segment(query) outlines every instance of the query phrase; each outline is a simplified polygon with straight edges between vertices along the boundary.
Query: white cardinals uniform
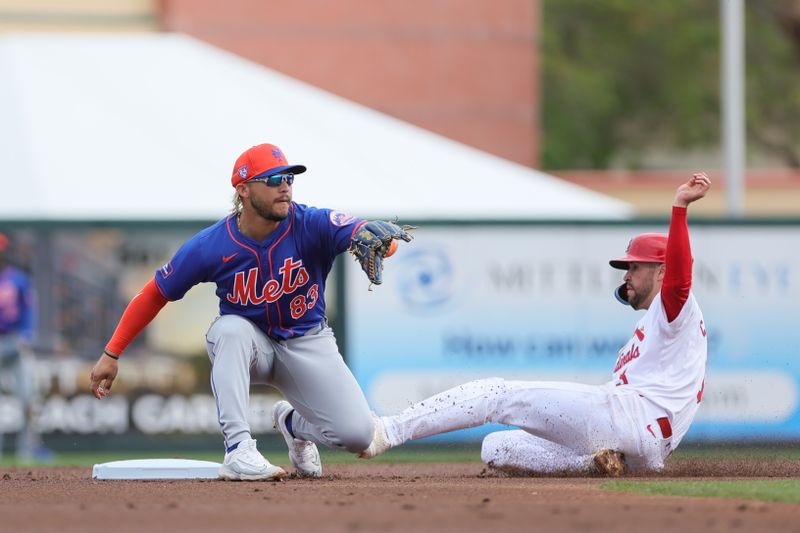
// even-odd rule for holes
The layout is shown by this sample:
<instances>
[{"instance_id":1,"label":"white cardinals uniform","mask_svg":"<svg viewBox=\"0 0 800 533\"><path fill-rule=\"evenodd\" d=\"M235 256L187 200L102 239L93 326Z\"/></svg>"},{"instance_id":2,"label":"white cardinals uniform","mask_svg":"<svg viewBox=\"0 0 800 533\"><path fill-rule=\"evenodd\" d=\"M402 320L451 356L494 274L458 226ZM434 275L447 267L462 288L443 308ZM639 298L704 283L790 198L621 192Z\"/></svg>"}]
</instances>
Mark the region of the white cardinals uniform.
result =
<instances>
[{"instance_id":1,"label":"white cardinals uniform","mask_svg":"<svg viewBox=\"0 0 800 533\"><path fill-rule=\"evenodd\" d=\"M625 263L637 261L664 263L671 278L665 275L662 291L668 291L668 306L662 299L662 293L657 294L636 327L630 341L619 351L611 382L597 386L562 382L512 381L496 378L478 380L450 389L409 407L398 415L382 418L389 443L393 447L409 440L492 422L515 426L521 429L490 433L483 442L482 459L491 466L539 472L578 471L589 469L595 454L605 448L624 453L629 469L659 469L686 433L694 417L703 393L707 353L706 329L700 309L691 291L691 264L685 208L674 208L668 244L666 235L645 234L632 240L625 260L611 261L613 267L627 269ZM645 245L654 245L658 248L638 255L634 249L640 237Z\"/></svg>"},{"instance_id":2,"label":"white cardinals uniform","mask_svg":"<svg viewBox=\"0 0 800 533\"><path fill-rule=\"evenodd\" d=\"M702 314L694 296L691 292L677 318L671 322L667 321L659 293L648 310L639 322L631 339L619 352L614 371L614 384L622 390L633 390L647 400L648 412L665 414L671 426L672 445L677 446L689 428L701 401L703 392L707 357L707 343L706 330Z\"/></svg>"}]
</instances>

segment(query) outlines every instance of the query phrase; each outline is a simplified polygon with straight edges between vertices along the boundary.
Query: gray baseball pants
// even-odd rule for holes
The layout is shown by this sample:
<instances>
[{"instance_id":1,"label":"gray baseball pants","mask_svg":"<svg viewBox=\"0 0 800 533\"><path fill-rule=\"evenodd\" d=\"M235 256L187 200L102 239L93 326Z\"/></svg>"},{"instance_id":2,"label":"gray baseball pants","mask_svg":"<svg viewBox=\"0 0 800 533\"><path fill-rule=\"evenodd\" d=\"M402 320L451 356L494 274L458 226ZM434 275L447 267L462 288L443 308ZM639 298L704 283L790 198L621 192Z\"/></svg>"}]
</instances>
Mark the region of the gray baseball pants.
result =
<instances>
[{"instance_id":1,"label":"gray baseball pants","mask_svg":"<svg viewBox=\"0 0 800 533\"><path fill-rule=\"evenodd\" d=\"M267 337L254 323L238 315L223 315L213 322L206 335L208 353L212 364L211 385L216 400L219 422L227 447L251 437L247 416L250 384L266 384L277 388L296 410L292 419L295 438L358 454L370 445L373 434L372 416L363 392L339 353L332 329L323 322L318 330L312 330L306 335L284 341L277 341Z\"/></svg>"}]
</instances>

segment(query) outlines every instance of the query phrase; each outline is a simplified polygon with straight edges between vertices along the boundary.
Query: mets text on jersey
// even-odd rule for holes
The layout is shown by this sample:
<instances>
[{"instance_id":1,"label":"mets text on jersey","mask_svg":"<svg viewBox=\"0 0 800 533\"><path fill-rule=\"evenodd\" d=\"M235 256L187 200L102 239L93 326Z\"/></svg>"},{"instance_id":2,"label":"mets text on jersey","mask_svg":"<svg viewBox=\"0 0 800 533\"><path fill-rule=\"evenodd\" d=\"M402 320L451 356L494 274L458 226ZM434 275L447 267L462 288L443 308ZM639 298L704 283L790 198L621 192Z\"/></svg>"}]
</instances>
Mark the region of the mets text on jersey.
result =
<instances>
[{"instance_id":1,"label":"mets text on jersey","mask_svg":"<svg viewBox=\"0 0 800 533\"><path fill-rule=\"evenodd\" d=\"M270 279L262 287L258 287L259 268L253 267L246 272L242 271L236 273L232 293L227 294L227 300L232 303L245 306L253 304L274 303L283 296L292 294L309 282L310 277L301 260L295 261L293 257L288 257L278 271L278 279ZM290 305L292 317L296 319L303 315L307 310L313 308L318 298L318 285L314 284L308 291L306 295L299 295L293 299Z\"/></svg>"}]
</instances>

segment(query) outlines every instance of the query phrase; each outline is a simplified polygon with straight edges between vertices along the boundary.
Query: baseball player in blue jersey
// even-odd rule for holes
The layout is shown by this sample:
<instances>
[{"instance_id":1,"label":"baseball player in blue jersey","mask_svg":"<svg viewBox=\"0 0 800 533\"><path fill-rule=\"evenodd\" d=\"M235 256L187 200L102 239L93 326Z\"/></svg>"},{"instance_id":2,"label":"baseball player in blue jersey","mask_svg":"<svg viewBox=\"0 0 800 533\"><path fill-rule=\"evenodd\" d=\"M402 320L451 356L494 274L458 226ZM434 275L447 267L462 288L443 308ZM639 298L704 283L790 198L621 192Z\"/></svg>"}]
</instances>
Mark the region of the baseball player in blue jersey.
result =
<instances>
[{"instance_id":1,"label":"baseball player in blue jersey","mask_svg":"<svg viewBox=\"0 0 800 533\"><path fill-rule=\"evenodd\" d=\"M10 264L7 259L7 254L10 244L8 237L0 232L0 370L10 370L14 375L15 393L21 404L23 412L23 426L18 433L16 444L18 458L25 460L36 458L47 450L42 446L33 415L38 406L30 357L30 349L33 339L35 323L35 300L33 284L29 275L19 268ZM0 435L0 451L2 451L2 435Z\"/></svg>"},{"instance_id":2,"label":"baseball player in blue jersey","mask_svg":"<svg viewBox=\"0 0 800 533\"><path fill-rule=\"evenodd\" d=\"M118 372L118 359L131 340L150 322L167 302L181 299L192 286L205 282L216 283L220 315L211 325L206 336L208 354L212 364L211 383L226 449L220 477L230 480L257 480L283 477L285 470L271 464L258 451L246 419L250 383L274 385L288 401L278 402L272 412L274 422L288 443L290 460L300 476L319 477L322 471L316 443L357 453L369 447L373 433L373 420L364 395L339 353L334 335L325 318L325 283L336 256L348 250L359 260L371 283L381 284L382 263L395 239L412 240L407 228L383 221L368 221L331 210L311 207L292 202L292 185L296 175L306 171L306 166L289 164L279 147L263 143L247 150L235 162L231 182L236 191L232 213L189 239L130 303L110 341L91 372L91 390L98 399L107 395Z\"/></svg>"}]
</instances>

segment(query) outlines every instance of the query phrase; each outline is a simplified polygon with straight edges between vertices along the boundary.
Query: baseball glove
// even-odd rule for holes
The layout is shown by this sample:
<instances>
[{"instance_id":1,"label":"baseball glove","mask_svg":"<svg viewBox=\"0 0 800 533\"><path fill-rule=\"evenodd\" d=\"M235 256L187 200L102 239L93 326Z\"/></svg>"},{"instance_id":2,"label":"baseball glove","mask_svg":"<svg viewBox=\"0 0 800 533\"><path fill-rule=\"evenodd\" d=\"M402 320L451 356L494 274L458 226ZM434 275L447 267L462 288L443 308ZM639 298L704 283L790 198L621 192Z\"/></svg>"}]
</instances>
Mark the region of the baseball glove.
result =
<instances>
[{"instance_id":1,"label":"baseball glove","mask_svg":"<svg viewBox=\"0 0 800 533\"><path fill-rule=\"evenodd\" d=\"M348 251L353 254L372 284L378 285L382 283L382 262L389 250L393 240L403 240L409 243L413 238L409 231L415 228L411 226L401 227L391 222L377 220L367 222L360 227L353 237Z\"/></svg>"}]
</instances>

